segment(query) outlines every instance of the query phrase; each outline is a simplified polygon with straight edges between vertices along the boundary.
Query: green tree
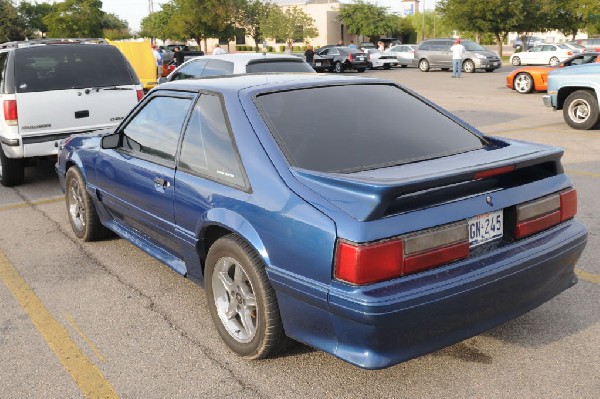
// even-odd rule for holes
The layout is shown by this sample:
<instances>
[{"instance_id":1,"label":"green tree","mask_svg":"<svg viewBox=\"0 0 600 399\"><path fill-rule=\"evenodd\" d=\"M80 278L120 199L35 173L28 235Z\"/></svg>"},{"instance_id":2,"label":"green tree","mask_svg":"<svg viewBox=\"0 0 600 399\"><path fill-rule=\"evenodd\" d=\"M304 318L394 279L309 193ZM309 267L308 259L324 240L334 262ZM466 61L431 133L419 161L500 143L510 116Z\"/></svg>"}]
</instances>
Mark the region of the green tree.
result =
<instances>
[{"instance_id":1,"label":"green tree","mask_svg":"<svg viewBox=\"0 0 600 399\"><path fill-rule=\"evenodd\" d=\"M48 26L48 37L102 37L102 25L104 13L101 9L102 7L102 1L96 0L66 0L63 2L55 4L53 11L42 19L44 23Z\"/></svg>"},{"instance_id":2,"label":"green tree","mask_svg":"<svg viewBox=\"0 0 600 399\"><path fill-rule=\"evenodd\" d=\"M128 24L126 20L121 19L116 15L112 13L104 13L102 20L102 30L103 32L102 37L112 40L117 40L126 38L131 37Z\"/></svg>"},{"instance_id":3,"label":"green tree","mask_svg":"<svg viewBox=\"0 0 600 399\"><path fill-rule=\"evenodd\" d=\"M53 7L52 4L46 3L31 3L23 0L19 5L18 10L19 14L25 19L28 28L32 33L39 32L43 38L48 31L47 25L43 22L43 18L51 12Z\"/></svg>"},{"instance_id":4,"label":"green tree","mask_svg":"<svg viewBox=\"0 0 600 399\"><path fill-rule=\"evenodd\" d=\"M284 11L278 7L274 7L271 11L261 23L262 30L265 37L276 40L283 39L286 43L290 44L296 41L308 41L308 39L317 37L319 34L317 29L314 25L314 20L298 7L293 7L289 8Z\"/></svg>"},{"instance_id":5,"label":"green tree","mask_svg":"<svg viewBox=\"0 0 600 399\"><path fill-rule=\"evenodd\" d=\"M236 25L245 30L245 33L253 38L255 43L255 51L258 52L260 43L264 38L262 30L261 22L267 20L269 14L276 6L271 3L260 0L242 0L239 6L239 11L235 19Z\"/></svg>"},{"instance_id":6,"label":"green tree","mask_svg":"<svg viewBox=\"0 0 600 399\"><path fill-rule=\"evenodd\" d=\"M338 18L346 27L348 32L358 35L368 36L371 38L378 38L383 35L386 36L395 29L396 24L395 20L391 18L388 12L388 8L366 3L362 0L358 0L351 4L341 4Z\"/></svg>"},{"instance_id":7,"label":"green tree","mask_svg":"<svg viewBox=\"0 0 600 399\"><path fill-rule=\"evenodd\" d=\"M553 28L559 30L566 36L572 35L573 40L580 29L591 35L597 34L600 30L600 2L597 0L545 0L543 5L549 18L549 28Z\"/></svg>"},{"instance_id":8,"label":"green tree","mask_svg":"<svg viewBox=\"0 0 600 399\"><path fill-rule=\"evenodd\" d=\"M27 30L26 20L22 16L18 14L17 9L13 6L12 1L6 0L0 0L0 43L9 41L22 40L26 38Z\"/></svg>"}]
</instances>

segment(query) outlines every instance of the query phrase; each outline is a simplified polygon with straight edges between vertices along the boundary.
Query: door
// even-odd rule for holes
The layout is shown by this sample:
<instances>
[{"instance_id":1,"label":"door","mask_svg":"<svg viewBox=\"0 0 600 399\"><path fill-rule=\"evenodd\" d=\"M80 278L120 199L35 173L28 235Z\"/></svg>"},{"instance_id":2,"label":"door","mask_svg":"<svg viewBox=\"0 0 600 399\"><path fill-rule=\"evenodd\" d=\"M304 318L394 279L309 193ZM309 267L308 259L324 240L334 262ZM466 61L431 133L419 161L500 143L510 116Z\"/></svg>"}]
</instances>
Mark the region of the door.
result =
<instances>
[{"instance_id":1,"label":"door","mask_svg":"<svg viewBox=\"0 0 600 399\"><path fill-rule=\"evenodd\" d=\"M100 200L111 213L113 217L127 228L143 234L146 238L162 247L167 247L177 255L180 251L174 236L174 190L175 158L181 131L192 102L192 98L163 96L154 96L145 102L133 117L119 132L121 137L119 147L112 149L102 149L96 160L96 169Z\"/></svg>"}]
</instances>

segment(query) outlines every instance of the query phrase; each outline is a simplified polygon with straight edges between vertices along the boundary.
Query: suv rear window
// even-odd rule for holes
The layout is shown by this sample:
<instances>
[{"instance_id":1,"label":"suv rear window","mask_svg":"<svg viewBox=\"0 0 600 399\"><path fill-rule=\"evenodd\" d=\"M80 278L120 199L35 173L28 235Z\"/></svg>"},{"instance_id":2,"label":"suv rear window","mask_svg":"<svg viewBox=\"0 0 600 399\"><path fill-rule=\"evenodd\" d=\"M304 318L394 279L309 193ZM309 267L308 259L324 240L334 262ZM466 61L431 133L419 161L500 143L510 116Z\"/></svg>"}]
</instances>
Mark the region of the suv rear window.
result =
<instances>
[{"instance_id":1,"label":"suv rear window","mask_svg":"<svg viewBox=\"0 0 600 399\"><path fill-rule=\"evenodd\" d=\"M20 49L15 52L15 70L16 88L18 93L35 92L76 88L90 88L136 84L135 79L131 73L127 62L116 47L108 45L98 45L90 44L68 45L60 44L58 45L46 45Z\"/></svg>"},{"instance_id":2,"label":"suv rear window","mask_svg":"<svg viewBox=\"0 0 600 399\"><path fill-rule=\"evenodd\" d=\"M352 172L414 162L482 148L485 143L481 138L434 109L430 106L396 86L387 84L356 84L293 90L258 95L256 101L266 117L275 138L292 166L323 172Z\"/></svg>"},{"instance_id":3,"label":"suv rear window","mask_svg":"<svg viewBox=\"0 0 600 399\"><path fill-rule=\"evenodd\" d=\"M282 60L269 61L261 60L259 61L249 62L246 68L247 73L276 72L314 72L314 70L305 62L301 60L294 60L292 59L288 60L280 59Z\"/></svg>"}]
</instances>

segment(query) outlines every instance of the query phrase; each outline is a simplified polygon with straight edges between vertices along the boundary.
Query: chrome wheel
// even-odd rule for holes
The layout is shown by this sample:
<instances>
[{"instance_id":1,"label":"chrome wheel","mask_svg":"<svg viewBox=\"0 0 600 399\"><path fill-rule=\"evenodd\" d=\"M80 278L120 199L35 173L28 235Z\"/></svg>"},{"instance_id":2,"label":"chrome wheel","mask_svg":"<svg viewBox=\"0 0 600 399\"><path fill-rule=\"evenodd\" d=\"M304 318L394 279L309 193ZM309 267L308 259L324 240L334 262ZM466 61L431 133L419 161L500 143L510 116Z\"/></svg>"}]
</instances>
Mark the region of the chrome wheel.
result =
<instances>
[{"instance_id":1,"label":"chrome wheel","mask_svg":"<svg viewBox=\"0 0 600 399\"><path fill-rule=\"evenodd\" d=\"M519 57L513 57L512 61L512 65L517 66L518 66L522 63L521 62Z\"/></svg>"},{"instance_id":2,"label":"chrome wheel","mask_svg":"<svg viewBox=\"0 0 600 399\"><path fill-rule=\"evenodd\" d=\"M80 186L79 182L75 179L71 179L69 182L67 199L67 203L69 215L73 226L77 231L84 231L86 223L85 212L85 202L82 196L82 191L84 188Z\"/></svg>"},{"instance_id":3,"label":"chrome wheel","mask_svg":"<svg viewBox=\"0 0 600 399\"><path fill-rule=\"evenodd\" d=\"M518 92L522 94L530 93L533 89L533 81L530 75L526 73L520 73L515 77L514 82L514 89Z\"/></svg>"},{"instance_id":4,"label":"chrome wheel","mask_svg":"<svg viewBox=\"0 0 600 399\"><path fill-rule=\"evenodd\" d=\"M419 63L419 69L424 72L428 72L430 68L430 64L429 63L426 59L421 59Z\"/></svg>"},{"instance_id":5,"label":"chrome wheel","mask_svg":"<svg viewBox=\"0 0 600 399\"><path fill-rule=\"evenodd\" d=\"M590 116L590 105L585 99L576 99L569 104L567 111L570 118L574 123L583 123L587 121Z\"/></svg>"},{"instance_id":6,"label":"chrome wheel","mask_svg":"<svg viewBox=\"0 0 600 399\"><path fill-rule=\"evenodd\" d=\"M219 319L229 334L237 341L241 343L247 343L251 341L256 334L258 321L257 304L255 293L247 274L243 267L234 259L230 257L223 257L217 260L211 282L214 295L214 300Z\"/></svg>"},{"instance_id":7,"label":"chrome wheel","mask_svg":"<svg viewBox=\"0 0 600 399\"><path fill-rule=\"evenodd\" d=\"M553 66L558 66L560 63L559 59L556 57L552 57L549 62L550 65Z\"/></svg>"},{"instance_id":8,"label":"chrome wheel","mask_svg":"<svg viewBox=\"0 0 600 399\"><path fill-rule=\"evenodd\" d=\"M467 73L471 73L475 72L475 66L473 61L471 60L466 60L463 64L463 70Z\"/></svg>"},{"instance_id":9,"label":"chrome wheel","mask_svg":"<svg viewBox=\"0 0 600 399\"><path fill-rule=\"evenodd\" d=\"M600 119L600 110L598 106L598 100L593 92L585 90L579 90L570 94L566 99L563 106L563 115L566 122L571 128L586 130L591 129L599 123Z\"/></svg>"}]
</instances>

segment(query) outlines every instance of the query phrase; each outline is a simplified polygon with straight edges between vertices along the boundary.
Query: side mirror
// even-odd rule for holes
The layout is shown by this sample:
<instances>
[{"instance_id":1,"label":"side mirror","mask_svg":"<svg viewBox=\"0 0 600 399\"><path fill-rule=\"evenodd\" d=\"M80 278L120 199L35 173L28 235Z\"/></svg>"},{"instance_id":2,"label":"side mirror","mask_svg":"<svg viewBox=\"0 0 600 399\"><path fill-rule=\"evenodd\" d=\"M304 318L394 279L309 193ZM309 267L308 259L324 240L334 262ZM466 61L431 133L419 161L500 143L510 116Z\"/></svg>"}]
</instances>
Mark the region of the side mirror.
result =
<instances>
[{"instance_id":1,"label":"side mirror","mask_svg":"<svg viewBox=\"0 0 600 399\"><path fill-rule=\"evenodd\" d=\"M120 140L120 134L118 133L112 133L106 135L102 137L101 142L101 147L104 149L114 149L118 147Z\"/></svg>"}]
</instances>

